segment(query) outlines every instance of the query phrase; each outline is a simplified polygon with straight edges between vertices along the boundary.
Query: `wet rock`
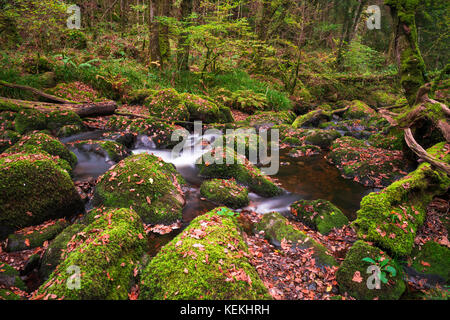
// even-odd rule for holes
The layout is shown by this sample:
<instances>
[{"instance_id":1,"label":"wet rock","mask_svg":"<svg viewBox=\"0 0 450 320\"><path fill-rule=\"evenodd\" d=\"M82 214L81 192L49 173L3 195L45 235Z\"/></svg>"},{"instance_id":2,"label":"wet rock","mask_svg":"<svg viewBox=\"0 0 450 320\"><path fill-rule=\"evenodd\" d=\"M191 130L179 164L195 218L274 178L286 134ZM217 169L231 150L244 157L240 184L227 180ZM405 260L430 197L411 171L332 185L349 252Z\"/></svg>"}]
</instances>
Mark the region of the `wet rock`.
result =
<instances>
[{"instance_id":1,"label":"wet rock","mask_svg":"<svg viewBox=\"0 0 450 320\"><path fill-rule=\"evenodd\" d=\"M353 179L357 182L364 184L365 186L378 187L387 186L405 174L400 168L406 167L402 152L393 150L386 150L370 146L368 143L351 137L343 137L335 141L327 158L339 168L344 177Z\"/></svg>"},{"instance_id":2,"label":"wet rock","mask_svg":"<svg viewBox=\"0 0 450 320\"><path fill-rule=\"evenodd\" d=\"M172 223L181 218L182 214L182 209L185 203L184 195L181 186L185 184L184 180L172 164L166 163L159 158L155 156L143 153L129 157L120 162L99 178L94 197L94 204L102 204L109 207L123 207L127 208L131 207L140 215L144 222L149 224Z\"/></svg>"},{"instance_id":3,"label":"wet rock","mask_svg":"<svg viewBox=\"0 0 450 320\"><path fill-rule=\"evenodd\" d=\"M67 249L63 254L63 260L56 268L49 278L37 291L36 297L44 297L48 295L49 299L55 299L62 298L70 300L92 300L96 299L107 300L126 300L134 277L134 271L143 253L146 242L145 233L142 222L137 213L129 209L95 209L88 214L86 227L75 235L67 244ZM78 266L80 274L80 288L75 290L71 289L66 285L76 270L67 272L71 266Z\"/></svg>"},{"instance_id":4,"label":"wet rock","mask_svg":"<svg viewBox=\"0 0 450 320\"><path fill-rule=\"evenodd\" d=\"M66 220L61 219L56 221L49 221L45 223L38 226L35 226L16 231L14 234L9 235L6 241L6 252L15 252L38 247L42 246L45 241L51 240L63 230L68 224Z\"/></svg>"},{"instance_id":5,"label":"wet rock","mask_svg":"<svg viewBox=\"0 0 450 320\"><path fill-rule=\"evenodd\" d=\"M272 180L247 160L244 156L236 154L232 149L216 148L206 155L196 161L196 165L200 171L200 175L206 178L211 178L228 179L235 178L237 182L241 183L249 187L250 190L264 197L269 197L282 194L282 190L278 186L274 184ZM212 158L208 160L208 156ZM227 157L229 161L227 165ZM206 162L202 161L206 158Z\"/></svg>"},{"instance_id":6,"label":"wet rock","mask_svg":"<svg viewBox=\"0 0 450 320\"><path fill-rule=\"evenodd\" d=\"M0 198L0 239L19 229L39 224L45 221L84 212L84 206L67 171L63 170L52 158L42 154L24 154L20 153L13 155L0 155L0 194L3 194Z\"/></svg>"},{"instance_id":7,"label":"wet rock","mask_svg":"<svg viewBox=\"0 0 450 320\"><path fill-rule=\"evenodd\" d=\"M121 144L116 142L111 141L89 140L85 140L81 141L78 141L67 144L72 147L77 148L85 152L93 152L99 155L109 159L115 162L118 162L124 159L132 153L129 150Z\"/></svg>"},{"instance_id":8,"label":"wet rock","mask_svg":"<svg viewBox=\"0 0 450 320\"><path fill-rule=\"evenodd\" d=\"M274 243L278 243L278 247L284 239L291 242L295 245L301 248L314 248L314 253L313 255L319 265L329 265L333 266L337 264L336 260L331 256L327 254L327 249L321 244L317 242L301 231L296 229L288 223L288 220L279 213L273 212L264 215L261 221L256 226L257 231L264 231L264 234L267 239Z\"/></svg>"},{"instance_id":9,"label":"wet rock","mask_svg":"<svg viewBox=\"0 0 450 320\"><path fill-rule=\"evenodd\" d=\"M229 180L213 179L202 183L200 190L201 195L207 199L216 203L227 206L231 208L236 209L241 208L247 206L249 202L248 195L248 189L237 184L234 179Z\"/></svg>"},{"instance_id":10,"label":"wet rock","mask_svg":"<svg viewBox=\"0 0 450 320\"><path fill-rule=\"evenodd\" d=\"M360 300L371 300L377 298L383 300L398 300L405 290L406 286L401 276L400 267L396 265L392 258L378 248L370 245L363 241L356 241L347 254L345 259L336 273L336 277L341 293L347 292L351 296ZM368 289L368 279L372 274L366 272L371 265L378 266L383 274L378 277L381 279L385 276L386 283L380 280L380 289ZM375 282L369 281L371 284Z\"/></svg>"},{"instance_id":11,"label":"wet rock","mask_svg":"<svg viewBox=\"0 0 450 320\"><path fill-rule=\"evenodd\" d=\"M341 228L349 222L346 216L342 212L341 210L328 201L319 199L311 201L307 200L300 200L291 205L291 213L299 221L323 234L327 234L334 228Z\"/></svg>"},{"instance_id":12,"label":"wet rock","mask_svg":"<svg viewBox=\"0 0 450 320\"><path fill-rule=\"evenodd\" d=\"M144 269L142 274L141 291L139 298L143 300L152 299L171 299L196 300L200 299L221 300L235 300L271 299L257 272L249 262L246 243L242 237L235 217L224 213L233 213L230 209L218 208L193 220L184 231L165 246L161 250Z\"/></svg>"},{"instance_id":13,"label":"wet rock","mask_svg":"<svg viewBox=\"0 0 450 320\"><path fill-rule=\"evenodd\" d=\"M431 275L436 275L442 278L444 283L448 283L450 276L450 249L437 243L433 241L429 241L423 245L420 249L416 248L413 253L413 260L412 267L418 272L422 274Z\"/></svg>"}]
</instances>

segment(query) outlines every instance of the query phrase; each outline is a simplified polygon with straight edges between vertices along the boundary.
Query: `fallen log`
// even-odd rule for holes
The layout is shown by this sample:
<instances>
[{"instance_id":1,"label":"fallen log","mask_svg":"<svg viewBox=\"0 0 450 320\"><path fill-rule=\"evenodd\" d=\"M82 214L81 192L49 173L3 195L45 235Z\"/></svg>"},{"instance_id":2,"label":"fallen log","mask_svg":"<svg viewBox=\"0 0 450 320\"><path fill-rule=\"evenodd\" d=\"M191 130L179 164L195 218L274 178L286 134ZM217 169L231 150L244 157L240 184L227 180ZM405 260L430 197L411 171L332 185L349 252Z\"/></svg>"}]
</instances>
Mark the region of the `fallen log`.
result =
<instances>
[{"instance_id":1,"label":"fallen log","mask_svg":"<svg viewBox=\"0 0 450 320\"><path fill-rule=\"evenodd\" d=\"M7 111L8 105L11 106L11 111L16 111L21 108L34 109L38 110L45 113L49 113L55 111L73 111L81 117L103 116L108 115L112 115L117 108L117 104L113 101L108 101L95 103L79 104L58 104L42 102L12 99L0 97L0 104L7 107L1 109ZM13 106L16 106L18 109L14 110Z\"/></svg>"},{"instance_id":2,"label":"fallen log","mask_svg":"<svg viewBox=\"0 0 450 320\"><path fill-rule=\"evenodd\" d=\"M68 104L74 104L74 102L63 99L46 93L39 90L35 88L23 85L15 84L4 81L0 81L0 85L6 87L15 89L19 89L32 92L34 94L55 103Z\"/></svg>"}]
</instances>

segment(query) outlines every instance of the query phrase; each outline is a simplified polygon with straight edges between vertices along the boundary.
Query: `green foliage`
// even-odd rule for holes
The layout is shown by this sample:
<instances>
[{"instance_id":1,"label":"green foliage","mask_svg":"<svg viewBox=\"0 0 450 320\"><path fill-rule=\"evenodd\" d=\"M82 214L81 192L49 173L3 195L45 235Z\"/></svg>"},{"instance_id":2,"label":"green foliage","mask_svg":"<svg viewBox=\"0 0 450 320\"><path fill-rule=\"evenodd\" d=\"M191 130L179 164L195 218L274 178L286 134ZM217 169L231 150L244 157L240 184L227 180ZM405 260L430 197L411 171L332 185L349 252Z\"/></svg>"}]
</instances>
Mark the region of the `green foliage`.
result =
<instances>
[{"instance_id":1,"label":"green foliage","mask_svg":"<svg viewBox=\"0 0 450 320\"><path fill-rule=\"evenodd\" d=\"M343 67L348 71L360 74L366 74L372 71L380 70L384 65L384 59L382 55L378 52L371 48L361 43L360 40L353 40L350 44L347 51L343 55Z\"/></svg>"}]
</instances>

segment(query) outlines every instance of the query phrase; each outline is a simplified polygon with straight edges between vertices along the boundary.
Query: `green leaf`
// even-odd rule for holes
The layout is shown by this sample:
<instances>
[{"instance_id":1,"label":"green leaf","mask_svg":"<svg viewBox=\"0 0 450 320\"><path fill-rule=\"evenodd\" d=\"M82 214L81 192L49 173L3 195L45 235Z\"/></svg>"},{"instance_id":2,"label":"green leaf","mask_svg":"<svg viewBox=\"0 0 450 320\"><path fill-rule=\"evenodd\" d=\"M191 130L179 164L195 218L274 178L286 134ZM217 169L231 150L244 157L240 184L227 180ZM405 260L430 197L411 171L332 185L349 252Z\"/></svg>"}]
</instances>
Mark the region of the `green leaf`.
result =
<instances>
[{"instance_id":1,"label":"green leaf","mask_svg":"<svg viewBox=\"0 0 450 320\"><path fill-rule=\"evenodd\" d=\"M382 281L385 285L388 281L388 280L385 273L383 272L380 273L380 277L381 283Z\"/></svg>"},{"instance_id":2,"label":"green leaf","mask_svg":"<svg viewBox=\"0 0 450 320\"><path fill-rule=\"evenodd\" d=\"M368 257L366 257L362 259L362 261L374 264L376 264L376 262L372 259Z\"/></svg>"},{"instance_id":3,"label":"green leaf","mask_svg":"<svg viewBox=\"0 0 450 320\"><path fill-rule=\"evenodd\" d=\"M388 264L389 263L389 259L386 259L380 262L380 267L382 268Z\"/></svg>"},{"instance_id":4,"label":"green leaf","mask_svg":"<svg viewBox=\"0 0 450 320\"><path fill-rule=\"evenodd\" d=\"M395 268L391 266L388 266L384 269L387 271L391 274L392 277L395 277L397 274L397 272Z\"/></svg>"}]
</instances>

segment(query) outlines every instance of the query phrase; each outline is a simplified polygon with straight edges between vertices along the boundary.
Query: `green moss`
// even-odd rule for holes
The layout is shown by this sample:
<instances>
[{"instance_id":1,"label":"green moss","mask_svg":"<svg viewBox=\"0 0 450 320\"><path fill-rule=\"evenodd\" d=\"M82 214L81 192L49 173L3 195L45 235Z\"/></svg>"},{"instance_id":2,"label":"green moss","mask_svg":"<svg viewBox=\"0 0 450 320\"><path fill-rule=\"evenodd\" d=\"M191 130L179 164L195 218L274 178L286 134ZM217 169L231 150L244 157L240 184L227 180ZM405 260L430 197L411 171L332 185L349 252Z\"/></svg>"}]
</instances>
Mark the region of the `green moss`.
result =
<instances>
[{"instance_id":1,"label":"green moss","mask_svg":"<svg viewBox=\"0 0 450 320\"><path fill-rule=\"evenodd\" d=\"M248 189L244 187L238 185L233 179L229 180L213 179L214 180L204 181L202 184L200 190L201 195L210 200L219 204L227 206L236 209L241 208L247 206L249 202L248 195Z\"/></svg>"},{"instance_id":2,"label":"green moss","mask_svg":"<svg viewBox=\"0 0 450 320\"><path fill-rule=\"evenodd\" d=\"M291 213L300 221L306 225L319 231L320 233L325 234L329 233L334 228L340 228L348 223L348 220L344 213L330 202L325 200L316 200L312 201L304 200L300 200L291 205Z\"/></svg>"},{"instance_id":3,"label":"green moss","mask_svg":"<svg viewBox=\"0 0 450 320\"><path fill-rule=\"evenodd\" d=\"M5 150L9 148L13 145L20 140L20 134L14 131L10 130L6 130L4 131L0 131L1 135L0 136L0 153L4 152Z\"/></svg>"},{"instance_id":4,"label":"green moss","mask_svg":"<svg viewBox=\"0 0 450 320\"><path fill-rule=\"evenodd\" d=\"M292 127L297 128L299 128L314 125L318 125L318 121L312 121L317 119L317 114L319 114L323 113L323 109L318 109L313 111L312 111L304 115L298 116L292 124Z\"/></svg>"},{"instance_id":5,"label":"green moss","mask_svg":"<svg viewBox=\"0 0 450 320\"><path fill-rule=\"evenodd\" d=\"M4 100L0 99L0 111L7 111L18 112L22 110L23 108L20 106L11 102Z\"/></svg>"},{"instance_id":6,"label":"green moss","mask_svg":"<svg viewBox=\"0 0 450 320\"><path fill-rule=\"evenodd\" d=\"M347 105L350 108L343 115L344 119L358 119L367 118L375 115L377 113L376 112L363 102L358 100L353 101Z\"/></svg>"},{"instance_id":7,"label":"green moss","mask_svg":"<svg viewBox=\"0 0 450 320\"><path fill-rule=\"evenodd\" d=\"M54 132L58 132L62 127L69 126L75 126L80 128L80 131L83 126L83 123L80 117L75 113L71 111L54 111L49 114L49 116L47 120L47 128L53 131Z\"/></svg>"},{"instance_id":8,"label":"green moss","mask_svg":"<svg viewBox=\"0 0 450 320\"><path fill-rule=\"evenodd\" d=\"M19 111L15 119L15 129L21 134L31 131L37 130L41 130L46 129L47 125L47 118L45 114L39 111L32 109L28 109Z\"/></svg>"},{"instance_id":9,"label":"green moss","mask_svg":"<svg viewBox=\"0 0 450 320\"><path fill-rule=\"evenodd\" d=\"M263 126L271 126L285 124L291 124L295 119L295 114L290 111L282 111L278 112L270 111L259 111L250 116L245 120L236 123L240 126L258 127Z\"/></svg>"},{"instance_id":10,"label":"green moss","mask_svg":"<svg viewBox=\"0 0 450 320\"><path fill-rule=\"evenodd\" d=\"M25 284L21 279L18 271L9 265L5 263L0 262L0 285L10 288L17 288L21 290L26 290L27 288Z\"/></svg>"},{"instance_id":11,"label":"green moss","mask_svg":"<svg viewBox=\"0 0 450 320\"><path fill-rule=\"evenodd\" d=\"M95 193L95 203L101 203L109 207L133 208L141 217L145 223L157 224L162 223L171 223L182 218L182 209L185 203L184 196L181 190L181 185L185 183L183 178L177 172L173 165L166 163L159 158L155 156L147 154L139 154L127 158L120 162L101 177L99 178Z\"/></svg>"},{"instance_id":12,"label":"green moss","mask_svg":"<svg viewBox=\"0 0 450 320\"><path fill-rule=\"evenodd\" d=\"M261 171L248 161L244 156L236 154L233 150L224 148L215 148L206 156L211 156L212 163L202 161L207 158L205 155L196 161L196 165L200 171L200 175L206 178L211 178L228 179L235 178L237 182L241 183L249 187L250 190L262 196L267 197L276 196L281 194L282 190L277 186L273 182L269 177L264 175ZM231 164L226 164L228 162Z\"/></svg>"},{"instance_id":13,"label":"green moss","mask_svg":"<svg viewBox=\"0 0 450 320\"><path fill-rule=\"evenodd\" d=\"M423 163L413 172L404 178L392 184L378 193L372 193L362 199L361 208L357 213L357 218L354 222L359 237L368 241L372 241L392 254L398 256L409 255L412 250L416 233L425 220L427 206L435 196L445 193L450 185L450 179L446 174L433 170L428 163ZM441 143L428 150L429 153L438 157L445 155L444 160L449 164L450 156L445 151L445 143Z\"/></svg>"},{"instance_id":14,"label":"green moss","mask_svg":"<svg viewBox=\"0 0 450 320\"><path fill-rule=\"evenodd\" d=\"M344 137L336 140L332 146L331 151L328 156L329 160L336 165L346 178L351 178L358 182L367 186L379 187L386 186L390 184L403 175L400 168L404 167L403 153L395 150L386 150L370 146L364 141L356 139L352 137Z\"/></svg>"},{"instance_id":15,"label":"green moss","mask_svg":"<svg viewBox=\"0 0 450 320\"><path fill-rule=\"evenodd\" d=\"M77 222L66 228L60 233L52 240L47 248L44 253L39 267L39 277L44 281L46 281L54 270L62 261L63 252L67 251L67 244L73 237L84 229L86 225L80 222Z\"/></svg>"},{"instance_id":16,"label":"green moss","mask_svg":"<svg viewBox=\"0 0 450 320\"><path fill-rule=\"evenodd\" d=\"M224 123L232 121L232 116L230 120L230 110L226 108L221 108L215 103L203 97L190 94L183 94L182 97L189 113L189 120L192 121L200 120L204 123Z\"/></svg>"},{"instance_id":17,"label":"green moss","mask_svg":"<svg viewBox=\"0 0 450 320\"><path fill-rule=\"evenodd\" d=\"M172 134L177 128L176 126L169 124L165 122L154 119L131 119L123 117L112 116L108 121L106 125L106 129L113 131L119 131L129 133L147 135L155 143L158 148L167 148L174 147L179 141L171 141Z\"/></svg>"},{"instance_id":18,"label":"green moss","mask_svg":"<svg viewBox=\"0 0 450 320\"><path fill-rule=\"evenodd\" d=\"M21 296L16 293L16 290L6 289L0 288L0 300L4 300L8 301L9 300L13 301L16 300L23 300Z\"/></svg>"},{"instance_id":19,"label":"green moss","mask_svg":"<svg viewBox=\"0 0 450 320\"><path fill-rule=\"evenodd\" d=\"M433 241L429 241L422 246L420 250L416 248L413 253L413 262L412 267L417 271L424 274L438 275L444 279L448 283L450 276L450 249L437 243Z\"/></svg>"},{"instance_id":20,"label":"green moss","mask_svg":"<svg viewBox=\"0 0 450 320\"><path fill-rule=\"evenodd\" d=\"M263 151L266 150L266 154L268 154L268 146L265 140L261 136L256 134L254 130L245 131L241 129L243 131L237 131L232 134L228 134L218 137L214 142L212 146L214 148L227 147L231 147L235 152L240 154L244 156L253 162L257 161L259 157L259 151L261 147ZM253 159L249 159L251 155ZM260 161L265 159L259 159Z\"/></svg>"},{"instance_id":21,"label":"green moss","mask_svg":"<svg viewBox=\"0 0 450 320\"><path fill-rule=\"evenodd\" d=\"M217 215L218 208L193 220L189 226L158 253L143 270L140 299L145 300L179 300L251 300L270 299L268 292L248 258L248 250L237 223L236 218Z\"/></svg>"},{"instance_id":22,"label":"green moss","mask_svg":"<svg viewBox=\"0 0 450 320\"><path fill-rule=\"evenodd\" d=\"M86 49L87 47L87 38L85 34L80 30L74 29L68 29L70 30L66 30L64 34L64 38L66 45L67 46L71 48L80 49Z\"/></svg>"},{"instance_id":23,"label":"green moss","mask_svg":"<svg viewBox=\"0 0 450 320\"><path fill-rule=\"evenodd\" d=\"M33 225L37 225L45 221L78 213L84 211L84 205L68 173L57 165L53 159L42 154L19 154L14 155L0 154L0 194L3 194L0 198L0 238L16 230Z\"/></svg>"},{"instance_id":24,"label":"green moss","mask_svg":"<svg viewBox=\"0 0 450 320\"><path fill-rule=\"evenodd\" d=\"M68 163L73 169L78 161L76 155L72 152L69 151L67 147L58 140L44 133L36 133L22 137L20 141L6 151L6 153L34 152L38 152L41 150L47 153L52 156L58 157L68 162Z\"/></svg>"},{"instance_id":25,"label":"green moss","mask_svg":"<svg viewBox=\"0 0 450 320\"><path fill-rule=\"evenodd\" d=\"M287 219L277 212L264 214L261 221L256 226L257 231L263 231L267 240L280 244L283 239L290 241L294 244L302 248L313 248L313 256L317 261L318 264L322 264L333 266L338 264L333 257L329 255L327 249L321 244L317 242L302 231L296 229L291 225L289 224Z\"/></svg>"},{"instance_id":26,"label":"green moss","mask_svg":"<svg viewBox=\"0 0 450 320\"><path fill-rule=\"evenodd\" d=\"M375 147L390 150L397 150L399 151L404 149L405 143L403 131L399 129L394 129L387 135L380 133L372 135L369 139L370 144Z\"/></svg>"},{"instance_id":27,"label":"green moss","mask_svg":"<svg viewBox=\"0 0 450 320\"><path fill-rule=\"evenodd\" d=\"M156 90L150 89L137 89L139 90L134 90L130 92L128 97L127 97L125 102L129 104L142 104L148 99L153 99L153 97L157 92Z\"/></svg>"},{"instance_id":28,"label":"green moss","mask_svg":"<svg viewBox=\"0 0 450 320\"><path fill-rule=\"evenodd\" d=\"M377 298L383 300L398 300L405 290L406 286L401 276L400 268L393 263L391 258L379 249L363 241L356 241L347 254L345 259L339 268L336 274L336 279L342 292L346 292L351 296L360 300L371 300ZM396 269L396 277L388 276L389 282L386 284L380 281L380 289L369 289L367 284L368 278L372 275L367 273L367 269L371 266L371 263L361 260L368 257L376 262L378 257L382 257L389 260L389 265ZM355 281L354 278L357 271L362 279L362 281Z\"/></svg>"},{"instance_id":29,"label":"green moss","mask_svg":"<svg viewBox=\"0 0 450 320\"><path fill-rule=\"evenodd\" d=\"M82 141L77 141L69 144L69 145L79 149L81 149L87 152L92 152L97 153L105 157L107 157L114 162L118 162L126 158L130 153L122 144L115 142L111 141L89 140L84 140Z\"/></svg>"},{"instance_id":30,"label":"green moss","mask_svg":"<svg viewBox=\"0 0 450 320\"><path fill-rule=\"evenodd\" d=\"M72 238L67 245L67 249L63 254L63 260L50 276L49 280L40 287L37 294L44 297L48 295L50 299L87 300L101 299L108 300L126 300L133 280L133 272L143 253L146 245L145 234L142 223L138 215L131 209L116 209L106 210L101 208L89 213L93 218L92 222ZM80 270L80 289L69 289L67 284L73 274L67 271L70 266L78 266Z\"/></svg>"},{"instance_id":31,"label":"green moss","mask_svg":"<svg viewBox=\"0 0 450 320\"><path fill-rule=\"evenodd\" d=\"M171 121L185 121L189 120L189 112L183 101L183 96L179 94L176 90L171 88L167 89L164 89L158 92L154 95L152 99L147 99L147 105L149 109L150 114L156 117Z\"/></svg>"},{"instance_id":32,"label":"green moss","mask_svg":"<svg viewBox=\"0 0 450 320\"><path fill-rule=\"evenodd\" d=\"M27 228L17 231L13 234L9 235L7 239L6 252L15 252L38 247L42 246L45 241L51 240L63 230L67 225L67 220L61 219L57 221L53 221L49 223L45 223L39 226L33 226L30 230Z\"/></svg>"},{"instance_id":33,"label":"green moss","mask_svg":"<svg viewBox=\"0 0 450 320\"><path fill-rule=\"evenodd\" d=\"M323 149L328 149L332 144L335 140L341 137L341 135L338 131L334 130L323 130L317 129L319 130L311 130L306 133L306 137L304 141L306 144L313 145L317 146Z\"/></svg>"}]
</instances>

